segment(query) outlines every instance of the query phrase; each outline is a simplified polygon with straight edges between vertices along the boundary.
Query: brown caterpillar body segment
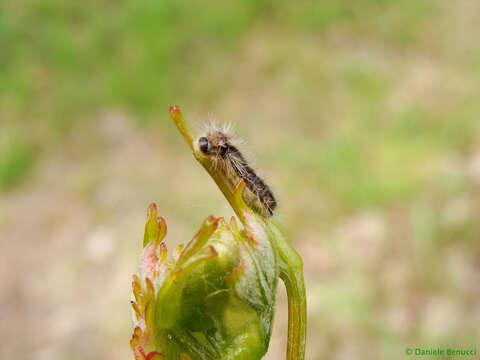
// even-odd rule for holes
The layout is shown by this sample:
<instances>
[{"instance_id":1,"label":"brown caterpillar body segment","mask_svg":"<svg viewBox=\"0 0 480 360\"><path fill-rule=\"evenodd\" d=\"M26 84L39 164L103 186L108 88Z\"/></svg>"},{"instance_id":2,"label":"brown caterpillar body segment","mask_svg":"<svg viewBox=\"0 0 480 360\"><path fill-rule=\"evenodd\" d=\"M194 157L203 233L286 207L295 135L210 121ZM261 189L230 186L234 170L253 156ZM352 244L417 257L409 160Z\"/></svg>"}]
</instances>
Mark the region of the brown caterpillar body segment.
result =
<instances>
[{"instance_id":1,"label":"brown caterpillar body segment","mask_svg":"<svg viewBox=\"0 0 480 360\"><path fill-rule=\"evenodd\" d=\"M249 206L258 212L266 216L271 216L277 205L274 195L269 187L255 172L249 165L239 150L231 142L229 136L220 131L212 131L205 136L198 138L198 144L199 148L202 153L212 158L212 165L217 166L223 170L234 186L243 178L246 186L251 193L244 193L244 199Z\"/></svg>"}]
</instances>

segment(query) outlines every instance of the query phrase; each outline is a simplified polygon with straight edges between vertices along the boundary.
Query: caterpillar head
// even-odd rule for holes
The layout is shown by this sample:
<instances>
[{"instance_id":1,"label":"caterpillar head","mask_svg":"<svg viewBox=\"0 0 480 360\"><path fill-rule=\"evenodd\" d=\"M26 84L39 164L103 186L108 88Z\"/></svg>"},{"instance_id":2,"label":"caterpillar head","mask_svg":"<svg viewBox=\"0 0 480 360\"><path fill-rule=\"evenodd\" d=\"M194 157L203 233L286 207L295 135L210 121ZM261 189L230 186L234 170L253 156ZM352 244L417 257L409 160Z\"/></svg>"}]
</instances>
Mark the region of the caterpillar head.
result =
<instances>
[{"instance_id":1,"label":"caterpillar head","mask_svg":"<svg viewBox=\"0 0 480 360\"><path fill-rule=\"evenodd\" d=\"M204 156L214 157L216 158L220 157L224 157L228 150L229 146L229 140L228 136L223 133L219 131L208 132L208 134L199 138L196 145L200 151Z\"/></svg>"},{"instance_id":2,"label":"caterpillar head","mask_svg":"<svg viewBox=\"0 0 480 360\"><path fill-rule=\"evenodd\" d=\"M212 130L205 135L199 136L190 129L186 123L180 110L177 106L172 106L170 109L170 114L180 132L190 148L192 150L195 157L205 168L209 168L214 165L219 156L223 156L227 149L229 138L226 134L220 131Z\"/></svg>"}]
</instances>

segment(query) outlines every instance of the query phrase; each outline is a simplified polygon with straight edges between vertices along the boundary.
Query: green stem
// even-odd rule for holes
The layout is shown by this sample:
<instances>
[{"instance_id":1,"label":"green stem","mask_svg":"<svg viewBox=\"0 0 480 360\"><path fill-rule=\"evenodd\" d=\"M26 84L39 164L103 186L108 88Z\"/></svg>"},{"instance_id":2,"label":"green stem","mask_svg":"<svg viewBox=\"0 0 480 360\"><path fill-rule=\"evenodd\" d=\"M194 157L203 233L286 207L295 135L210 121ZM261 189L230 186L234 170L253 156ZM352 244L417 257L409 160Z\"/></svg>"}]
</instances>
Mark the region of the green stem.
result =
<instances>
[{"instance_id":1,"label":"green stem","mask_svg":"<svg viewBox=\"0 0 480 360\"><path fill-rule=\"evenodd\" d=\"M301 258L278 228L272 224L271 230L277 243L277 248L281 262L280 263L280 277L284 283L287 291L288 303L288 332L287 355L287 360L303 360L305 357L306 331L306 325L307 321L306 314L306 293L303 275L303 263Z\"/></svg>"}]
</instances>

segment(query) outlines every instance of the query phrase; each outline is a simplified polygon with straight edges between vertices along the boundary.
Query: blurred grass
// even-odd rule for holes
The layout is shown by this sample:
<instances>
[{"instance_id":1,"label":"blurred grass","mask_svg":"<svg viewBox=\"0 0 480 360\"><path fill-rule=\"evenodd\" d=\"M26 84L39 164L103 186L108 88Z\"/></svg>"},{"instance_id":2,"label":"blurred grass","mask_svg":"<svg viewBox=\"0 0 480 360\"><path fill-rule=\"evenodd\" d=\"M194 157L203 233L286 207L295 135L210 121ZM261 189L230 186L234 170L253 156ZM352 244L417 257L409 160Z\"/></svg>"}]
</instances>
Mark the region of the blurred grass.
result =
<instances>
[{"instance_id":1,"label":"blurred grass","mask_svg":"<svg viewBox=\"0 0 480 360\"><path fill-rule=\"evenodd\" d=\"M209 58L216 58L219 52L225 53L245 31L254 19L256 9L262 4L252 1L232 3L224 7L219 0L206 7L199 1L126 1L121 4L92 1L73 3L53 0L34 3L16 4L11 7L7 17L3 14L1 37L3 45L7 48L2 57L2 65L7 76L2 78L2 86L11 102L18 107L39 109L36 105L46 102L48 117L53 116L56 121L52 126L74 120L79 111L91 110L99 106L120 104L137 113L141 118L169 104L175 99L189 94L192 81L187 70L193 65L201 64L206 67Z\"/></svg>"},{"instance_id":2,"label":"blurred grass","mask_svg":"<svg viewBox=\"0 0 480 360\"><path fill-rule=\"evenodd\" d=\"M45 0L38 2L27 1L5 4L0 16L0 45L4 50L0 56L2 103L7 121L36 122L35 131L41 135L36 140L40 146L48 145L51 137L68 128L72 122L93 117L97 111L106 107L120 107L133 114L136 121L151 122L169 105L181 99L186 104L192 103L206 111L214 106L220 94L228 91L229 67L233 66L234 54L239 54L250 29L258 27L279 31L288 28L288 39L314 35L325 38L330 33L348 33L352 41L360 37L402 52L416 51L427 42L422 36L428 35L432 24L442 13L439 4L429 0L399 2L379 0L303 2L299 4L283 1L212 2L207 7L202 1L125 1L121 3L90 1L71 3L58 0ZM299 92L315 93L319 96L330 91L327 83L340 87L346 102L357 117L348 133L354 132L356 138L332 139L320 148L302 150L328 153L313 164L319 186L339 187L337 193L345 203L359 206L387 202L412 193L420 175L417 165L409 161L419 151L434 152L440 139L465 144L471 134L467 129L473 126L478 109L467 119L460 119L466 126L449 125L463 115L454 110L440 115L433 109L423 109L421 104L413 104L395 115L390 124L383 124L385 116L381 111L399 79L391 71L367 61L342 64L349 57L339 54L339 64L329 63L319 66L318 72L333 72L326 80L310 84L305 80ZM356 148L365 146L373 138L387 145L387 154L358 154ZM381 176L364 163L376 161L392 166ZM352 193L347 184L349 176L359 180L359 188ZM405 143L409 129L417 135L411 139L413 148ZM309 108L303 115L315 115L314 108ZM399 163L408 164L408 169L398 168ZM475 99L469 99L469 104L476 104ZM449 119L437 119L446 115ZM373 177L378 183L370 183Z\"/></svg>"},{"instance_id":3,"label":"blurred grass","mask_svg":"<svg viewBox=\"0 0 480 360\"><path fill-rule=\"evenodd\" d=\"M120 279L136 259L133 238L141 229L143 210L150 201L159 200L175 239L189 238L207 212L219 215L229 211L211 181L198 170L167 116L168 105L181 105L192 124L212 113L217 119L231 121L250 144L260 166L279 197L279 218L304 257L310 295L310 359L399 359L406 345L471 343L480 336L478 227L480 168L480 46L480 8L475 1L392 0L258 1L141 0L105 1L20 0L0 3L0 187L2 199L9 199L0 222L1 238L11 237L29 253L47 252L40 260L33 256L24 261L38 261L52 278L52 289L63 289L65 299L90 301L107 282L96 276L109 268ZM131 326L119 316L117 326L98 330L97 318L86 325L77 319L69 336L44 342L59 344L58 358L100 358L118 348L120 358L128 353L126 338ZM81 258L82 246L97 224L119 230L114 262L98 264ZM34 309L56 303L51 293L31 295L28 287L10 290L7 304L17 304L17 297ZM30 220L36 243L26 242L22 215L34 205L40 209ZM30 323L32 315L15 307L6 323L19 328ZM110 301L123 306L123 284L112 285ZM80 287L64 278L79 276L74 267L91 271L80 277ZM26 347L13 337L4 341L13 349ZM96 310L104 319L119 309L108 305L108 310ZM14 264L26 252L8 250ZM91 348L78 339L86 330L85 342L98 341ZM43 347L32 340L26 348ZM32 339L42 332L32 328Z\"/></svg>"},{"instance_id":4,"label":"blurred grass","mask_svg":"<svg viewBox=\"0 0 480 360\"><path fill-rule=\"evenodd\" d=\"M215 96L227 86L220 75L215 76L211 62L221 61L236 50L249 29L257 23L285 24L289 31L323 33L335 27L348 29L352 32L387 41L394 46L403 44L409 36L404 33L421 34L421 26L428 22L434 9L434 1L407 1L403 2L366 0L353 3L349 1L303 2L303 6L286 1L256 1L230 2L226 5L220 1L212 1L207 7L202 1L123 1L120 6L115 2L84 1L80 4L58 0L44 0L39 2L21 1L4 5L0 20L0 43L4 49L1 59L3 74L0 85L9 106L34 111L32 115L53 120L52 127L63 126L88 111L107 104L125 106L143 119L179 98L192 98L208 106L215 102ZM371 99L382 90L371 76L376 74L351 73L346 80L352 85L352 92ZM414 45L416 37L406 42ZM197 84L208 80L209 86Z\"/></svg>"},{"instance_id":5,"label":"blurred grass","mask_svg":"<svg viewBox=\"0 0 480 360\"><path fill-rule=\"evenodd\" d=\"M18 142L10 142L0 146L0 189L7 189L12 187L16 184L23 178L27 176L33 164L34 156L33 149L24 143Z\"/></svg>"}]
</instances>

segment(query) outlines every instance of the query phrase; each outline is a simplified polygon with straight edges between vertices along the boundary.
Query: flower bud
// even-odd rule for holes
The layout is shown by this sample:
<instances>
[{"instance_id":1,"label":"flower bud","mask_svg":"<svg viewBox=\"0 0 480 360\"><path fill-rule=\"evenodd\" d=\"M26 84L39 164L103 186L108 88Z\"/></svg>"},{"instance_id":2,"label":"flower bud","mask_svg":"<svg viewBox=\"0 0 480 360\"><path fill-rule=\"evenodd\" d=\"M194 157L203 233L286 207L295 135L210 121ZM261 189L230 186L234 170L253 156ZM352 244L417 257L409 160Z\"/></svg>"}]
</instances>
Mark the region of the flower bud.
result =
<instances>
[{"instance_id":1,"label":"flower bud","mask_svg":"<svg viewBox=\"0 0 480 360\"><path fill-rule=\"evenodd\" d=\"M191 241L177 249L177 256L167 256L167 248L163 240L166 233L166 222L158 216L156 204L150 204L143 243L144 247L139 276L134 276L132 305L135 329L130 343L136 360L145 359L260 359L267 351L271 331L278 272L277 256L268 238L268 234L262 226L240 229L234 217L228 224L223 218L207 217Z\"/></svg>"}]
</instances>

